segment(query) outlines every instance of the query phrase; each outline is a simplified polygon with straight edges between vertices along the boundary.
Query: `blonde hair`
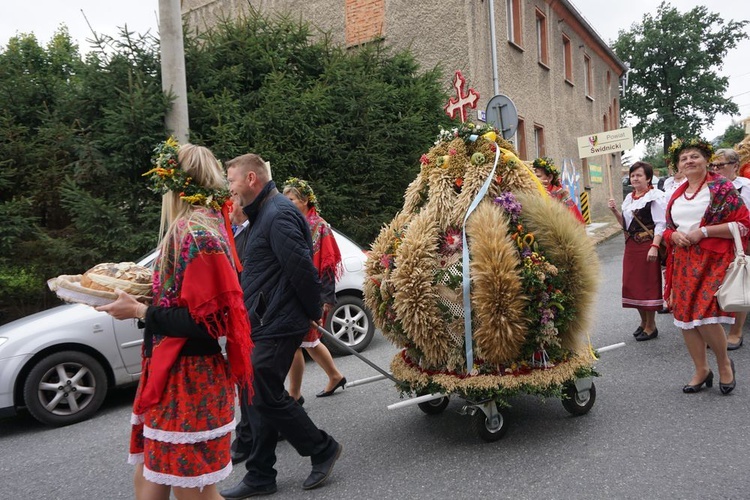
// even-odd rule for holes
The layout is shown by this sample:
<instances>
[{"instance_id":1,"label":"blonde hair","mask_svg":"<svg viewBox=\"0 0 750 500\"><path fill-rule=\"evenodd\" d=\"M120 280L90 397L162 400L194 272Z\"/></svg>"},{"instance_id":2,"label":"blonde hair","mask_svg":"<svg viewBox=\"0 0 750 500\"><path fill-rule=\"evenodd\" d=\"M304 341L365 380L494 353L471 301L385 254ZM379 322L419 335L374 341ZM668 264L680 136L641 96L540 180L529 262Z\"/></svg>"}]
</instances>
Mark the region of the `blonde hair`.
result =
<instances>
[{"instance_id":1,"label":"blonde hair","mask_svg":"<svg viewBox=\"0 0 750 500\"><path fill-rule=\"evenodd\" d=\"M260 182L264 183L264 184L273 179L269 162L264 161L260 155L249 153L235 158L226 163L227 170L230 168L239 168L244 174L251 170L256 173Z\"/></svg>"},{"instance_id":2,"label":"blonde hair","mask_svg":"<svg viewBox=\"0 0 750 500\"><path fill-rule=\"evenodd\" d=\"M207 216L204 210L196 210L200 207L181 200L178 193L169 191L163 195L159 235L160 258L166 255L167 245L172 244L174 252L178 252L180 242L185 235L176 234L179 220L183 219L190 223L197 223L219 234L219 229L211 218ZM191 176L193 182L203 187L219 190L226 187L226 180L220 164L209 148L188 143L180 146L178 156L178 167ZM191 225L186 223L185 227Z\"/></svg>"}]
</instances>

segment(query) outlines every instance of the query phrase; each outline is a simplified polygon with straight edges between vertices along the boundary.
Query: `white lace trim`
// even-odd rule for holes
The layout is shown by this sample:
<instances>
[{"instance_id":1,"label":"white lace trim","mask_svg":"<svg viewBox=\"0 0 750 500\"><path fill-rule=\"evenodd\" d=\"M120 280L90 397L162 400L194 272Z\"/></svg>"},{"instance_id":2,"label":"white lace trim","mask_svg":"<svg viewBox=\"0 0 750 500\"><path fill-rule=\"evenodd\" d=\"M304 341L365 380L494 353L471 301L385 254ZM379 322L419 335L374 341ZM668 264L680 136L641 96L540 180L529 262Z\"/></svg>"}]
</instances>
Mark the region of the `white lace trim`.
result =
<instances>
[{"instance_id":1,"label":"white lace trim","mask_svg":"<svg viewBox=\"0 0 750 500\"><path fill-rule=\"evenodd\" d=\"M665 200L665 193L657 188L652 188L644 196L633 201L632 192L627 196L623 202L622 207L622 211L628 210L633 211L644 207L648 202L658 200Z\"/></svg>"},{"instance_id":2,"label":"white lace trim","mask_svg":"<svg viewBox=\"0 0 750 500\"><path fill-rule=\"evenodd\" d=\"M302 342L300 347L303 348L313 348L320 344L321 342L321 340L319 338L318 340L311 342Z\"/></svg>"},{"instance_id":3,"label":"white lace trim","mask_svg":"<svg viewBox=\"0 0 750 500\"><path fill-rule=\"evenodd\" d=\"M150 470L144 466L143 474L145 479L154 483L176 487L187 488L199 488L201 492L204 487L217 483L227 478L232 472L231 460L223 469L198 476L187 477L155 472Z\"/></svg>"},{"instance_id":4,"label":"white lace trim","mask_svg":"<svg viewBox=\"0 0 750 500\"><path fill-rule=\"evenodd\" d=\"M679 328L684 330L688 329L692 329L698 326L706 325L711 324L734 324L736 320L732 317L721 316L717 317L706 318L702 320L696 320L689 322L685 322L679 321L675 319L674 324Z\"/></svg>"},{"instance_id":5,"label":"white lace trim","mask_svg":"<svg viewBox=\"0 0 750 500\"><path fill-rule=\"evenodd\" d=\"M204 431L192 432L168 431L144 426L144 437L153 440L175 444L190 444L207 441L221 437L232 432L236 426L236 422L234 418L231 422L221 427Z\"/></svg>"},{"instance_id":6,"label":"white lace trim","mask_svg":"<svg viewBox=\"0 0 750 500\"><path fill-rule=\"evenodd\" d=\"M143 424L145 419L143 414L139 415L136 414L131 412L130 424L135 425Z\"/></svg>"},{"instance_id":7,"label":"white lace trim","mask_svg":"<svg viewBox=\"0 0 750 500\"><path fill-rule=\"evenodd\" d=\"M142 452L140 453L134 454L130 453L128 456L127 462L128 464L135 465L144 463L144 453Z\"/></svg>"}]
</instances>

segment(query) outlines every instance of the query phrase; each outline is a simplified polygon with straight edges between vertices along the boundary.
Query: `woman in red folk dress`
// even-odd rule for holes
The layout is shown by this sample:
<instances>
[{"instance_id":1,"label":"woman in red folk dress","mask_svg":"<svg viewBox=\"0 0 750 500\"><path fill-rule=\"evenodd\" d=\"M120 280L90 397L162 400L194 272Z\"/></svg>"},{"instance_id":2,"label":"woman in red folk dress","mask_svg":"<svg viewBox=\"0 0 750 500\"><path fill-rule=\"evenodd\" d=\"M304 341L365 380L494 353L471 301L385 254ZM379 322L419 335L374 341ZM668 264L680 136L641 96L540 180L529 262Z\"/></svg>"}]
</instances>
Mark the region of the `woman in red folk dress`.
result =
<instances>
[{"instance_id":1,"label":"woman in red folk dress","mask_svg":"<svg viewBox=\"0 0 750 500\"><path fill-rule=\"evenodd\" d=\"M722 176L707 171L708 162L713 153L713 146L702 140L694 138L687 141L677 140L671 145L669 151L673 164L678 165L688 180L674 192L667 206L664 238L668 244L665 296L673 312L675 325L682 330L684 340L695 367L693 378L682 388L685 393L698 393L703 386L712 387L714 375L708 364L706 347L707 343L716 358L719 375L719 389L722 394L729 394L736 386L734 364L727 355L727 342L721 323L734 324L734 314L721 310L714 295L723 280L728 266L734 259L734 245L729 227L730 222L736 223L742 235L747 235L750 224L750 213L732 183Z\"/></svg>"},{"instance_id":2,"label":"woman in red folk dress","mask_svg":"<svg viewBox=\"0 0 750 500\"><path fill-rule=\"evenodd\" d=\"M551 197L564 204L575 217L583 224L586 223L577 205L566 189L562 187L559 176L559 171L550 158L545 157L541 157L534 160L533 165L534 171L537 177L542 183Z\"/></svg>"},{"instance_id":3,"label":"woman in red folk dress","mask_svg":"<svg viewBox=\"0 0 750 500\"><path fill-rule=\"evenodd\" d=\"M640 317L640 326L632 333L637 341L649 341L659 336L655 321L656 312L662 308L662 275L658 251L666 224L665 219L666 200L663 192L652 186L653 168L648 162L637 161L629 168L629 178L634 190L626 196L622 203L621 212L617 210L615 200L610 198L608 202L609 207L624 230L626 243L623 259L622 288L622 307L638 309Z\"/></svg>"},{"instance_id":4,"label":"woman in red folk dress","mask_svg":"<svg viewBox=\"0 0 750 500\"><path fill-rule=\"evenodd\" d=\"M122 291L114 303L97 308L118 319L137 318L144 326L143 369L133 408L129 462L137 465L134 481L136 499L168 499L172 490L177 498L222 499L214 485L231 474L230 443L231 433L235 426L234 415L235 384L251 389L252 381L250 328L225 226L225 219L219 211L228 197L223 173L218 162L208 149L190 144L179 146L171 139L158 147L153 161L155 168L149 172L155 189L163 194L160 251L154 272L153 305L146 306ZM227 365L218 341L219 337L226 337Z\"/></svg>"},{"instance_id":5,"label":"woman in red folk dress","mask_svg":"<svg viewBox=\"0 0 750 500\"><path fill-rule=\"evenodd\" d=\"M321 326L335 303L335 283L342 273L341 255L330 225L317 212L317 199L309 183L297 178L290 178L285 182L283 193L305 216L310 227L313 245L313 263L318 270L322 285L323 318L321 320ZM315 362L323 368L329 379L325 389L316 394L317 397L326 397L332 395L338 387L343 388L347 380L338 370L328 349L320 341L321 335L315 328L311 328L300 347L305 348ZM300 349L298 350L289 373L289 394L300 402L301 381L304 369L304 358Z\"/></svg>"}]
</instances>

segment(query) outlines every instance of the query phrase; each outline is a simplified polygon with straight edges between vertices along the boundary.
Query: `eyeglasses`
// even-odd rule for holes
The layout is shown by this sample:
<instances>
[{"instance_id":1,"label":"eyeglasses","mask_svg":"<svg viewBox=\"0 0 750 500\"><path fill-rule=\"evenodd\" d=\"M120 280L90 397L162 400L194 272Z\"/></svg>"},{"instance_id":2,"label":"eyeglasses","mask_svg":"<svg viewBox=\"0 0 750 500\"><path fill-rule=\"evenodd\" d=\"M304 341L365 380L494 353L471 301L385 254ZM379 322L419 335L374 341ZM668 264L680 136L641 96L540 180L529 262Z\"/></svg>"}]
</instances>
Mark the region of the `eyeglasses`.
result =
<instances>
[{"instance_id":1,"label":"eyeglasses","mask_svg":"<svg viewBox=\"0 0 750 500\"><path fill-rule=\"evenodd\" d=\"M713 169L718 169L723 167L727 165L732 165L736 163L737 162L724 162L720 163L712 163L708 166Z\"/></svg>"}]
</instances>

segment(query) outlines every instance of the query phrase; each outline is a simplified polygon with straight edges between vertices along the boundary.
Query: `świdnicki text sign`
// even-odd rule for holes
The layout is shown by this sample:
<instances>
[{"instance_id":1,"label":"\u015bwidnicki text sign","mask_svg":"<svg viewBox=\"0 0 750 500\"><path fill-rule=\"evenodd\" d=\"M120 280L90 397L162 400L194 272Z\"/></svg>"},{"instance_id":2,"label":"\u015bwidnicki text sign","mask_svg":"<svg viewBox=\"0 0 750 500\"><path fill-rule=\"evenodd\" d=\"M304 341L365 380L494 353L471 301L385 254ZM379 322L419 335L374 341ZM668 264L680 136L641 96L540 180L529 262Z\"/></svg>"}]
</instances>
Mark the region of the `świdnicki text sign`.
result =
<instances>
[{"instance_id":1,"label":"\u015bwidnicki text sign","mask_svg":"<svg viewBox=\"0 0 750 500\"><path fill-rule=\"evenodd\" d=\"M628 150L634 147L632 128L628 127L620 129L601 132L577 138L579 153L579 158L585 158Z\"/></svg>"}]
</instances>

